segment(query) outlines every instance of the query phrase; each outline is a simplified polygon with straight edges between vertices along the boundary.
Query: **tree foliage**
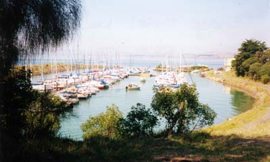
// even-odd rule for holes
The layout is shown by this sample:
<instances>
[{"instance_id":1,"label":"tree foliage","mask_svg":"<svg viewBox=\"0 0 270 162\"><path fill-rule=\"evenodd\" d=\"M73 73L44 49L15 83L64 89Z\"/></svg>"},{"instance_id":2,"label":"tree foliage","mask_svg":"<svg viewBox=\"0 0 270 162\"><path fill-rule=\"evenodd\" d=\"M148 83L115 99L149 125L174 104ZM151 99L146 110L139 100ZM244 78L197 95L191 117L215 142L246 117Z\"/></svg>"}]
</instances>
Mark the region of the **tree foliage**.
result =
<instances>
[{"instance_id":1,"label":"tree foliage","mask_svg":"<svg viewBox=\"0 0 270 162\"><path fill-rule=\"evenodd\" d=\"M245 61L251 57L252 57L258 52L262 52L266 50L267 48L265 42L261 42L256 40L249 39L251 40L247 40L242 43L240 48L238 49L239 53L235 56L235 60L234 64L233 64L236 71L236 75L239 76L245 76L248 72L249 68L248 70L249 64L248 66L247 61L245 65L242 64L245 62ZM250 62L254 62L254 60L248 62L250 65Z\"/></svg>"},{"instance_id":2,"label":"tree foliage","mask_svg":"<svg viewBox=\"0 0 270 162\"><path fill-rule=\"evenodd\" d=\"M151 136L153 133L153 129L157 124L158 120L156 116L152 113L150 109L146 109L145 107L146 106L139 103L135 106L133 106L132 105L131 110L126 117L127 118L122 118L118 123L118 128L120 133L122 137L134 137Z\"/></svg>"},{"instance_id":3,"label":"tree foliage","mask_svg":"<svg viewBox=\"0 0 270 162\"><path fill-rule=\"evenodd\" d=\"M260 80L265 84L269 82L267 78L270 78L270 63L270 50L267 50L266 43L255 40L246 40L246 41L242 43L241 47L239 48L239 52L235 57L235 61L233 62L233 66L236 72L237 77L238 76L248 76L253 79L256 80Z\"/></svg>"},{"instance_id":4,"label":"tree foliage","mask_svg":"<svg viewBox=\"0 0 270 162\"><path fill-rule=\"evenodd\" d=\"M22 114L32 101L33 97L31 84L30 77L30 72L23 69L19 69L17 70L13 70L10 74L9 76L4 78L4 82L6 83L4 87L2 87L1 92L5 94L5 97L1 99L2 104L0 108L1 113L0 118L0 127L2 131L5 131L16 136L20 135L24 124L24 120Z\"/></svg>"},{"instance_id":5,"label":"tree foliage","mask_svg":"<svg viewBox=\"0 0 270 162\"><path fill-rule=\"evenodd\" d=\"M74 0L23 0L0 0L0 54L1 55L0 60L0 76L6 75L11 66L15 63L19 55L32 53L37 50L44 50L51 46L55 47L61 43L64 40L68 39L72 34L74 30L78 27L80 18L80 1Z\"/></svg>"},{"instance_id":6,"label":"tree foliage","mask_svg":"<svg viewBox=\"0 0 270 162\"><path fill-rule=\"evenodd\" d=\"M23 116L25 120L25 127L23 128L24 136L35 138L40 137L55 136L60 128L60 124L59 115L66 110L66 103L61 100L60 98L49 93L42 93L35 91L34 94L33 101L31 102L26 110L24 110Z\"/></svg>"},{"instance_id":7,"label":"tree foliage","mask_svg":"<svg viewBox=\"0 0 270 162\"><path fill-rule=\"evenodd\" d=\"M193 85L183 84L177 91L173 91L169 89L162 89L156 92L154 96L151 104L153 109L159 116L164 118L167 122L166 128L168 135L175 133L181 134L190 131L190 130L213 124L214 118L216 117L216 113L206 105L200 103L198 99L198 94L195 86Z\"/></svg>"},{"instance_id":8,"label":"tree foliage","mask_svg":"<svg viewBox=\"0 0 270 162\"><path fill-rule=\"evenodd\" d=\"M74 0L1 0L0 3L0 78L0 119L1 129L9 132L12 134L21 134L22 126L24 122L21 115L28 107L32 103L33 96L30 84L30 73L22 72L17 73L11 70L13 65L15 64L19 56L28 55L33 54L38 51L43 51L51 46L55 47L72 35L73 31L78 27L80 19L80 1ZM36 108L38 104L34 104Z\"/></svg>"},{"instance_id":9,"label":"tree foliage","mask_svg":"<svg viewBox=\"0 0 270 162\"><path fill-rule=\"evenodd\" d=\"M81 125L81 127L83 131L83 138L85 139L89 139L93 137L100 136L112 138L117 138L119 135L118 128L117 130L117 125L120 119L121 117L122 119L122 113L121 113L116 105L114 105L107 107L107 108L106 112L105 112L93 117L90 117L86 122Z\"/></svg>"},{"instance_id":10,"label":"tree foliage","mask_svg":"<svg viewBox=\"0 0 270 162\"><path fill-rule=\"evenodd\" d=\"M59 112L53 111L57 107L55 101L51 100L48 94L41 94L35 93L32 89L30 79L30 73L25 71L14 72L13 67L16 63L19 57L25 58L25 56L43 52L51 47L55 47L72 35L74 30L79 26L80 18L80 0L1 0L0 3L0 131L8 135L7 137L14 139L14 143L18 144L18 136L22 137L23 136L37 137L41 135L54 134L58 130L59 124L57 116ZM0 146L5 139L0 135ZM0 153L0 162L1 160L1 152ZM4 147L1 146L1 151Z\"/></svg>"},{"instance_id":11,"label":"tree foliage","mask_svg":"<svg viewBox=\"0 0 270 162\"><path fill-rule=\"evenodd\" d=\"M6 96L10 100L3 100L5 106L1 108L0 124L1 130L18 137L18 136L35 137L47 136L56 134L60 126L58 116L63 112L66 105L60 98L53 95L49 93L44 93L38 92L32 89L30 78L30 71L25 71L22 67L22 69L13 70L10 74L6 79L6 86L2 89Z\"/></svg>"}]
</instances>

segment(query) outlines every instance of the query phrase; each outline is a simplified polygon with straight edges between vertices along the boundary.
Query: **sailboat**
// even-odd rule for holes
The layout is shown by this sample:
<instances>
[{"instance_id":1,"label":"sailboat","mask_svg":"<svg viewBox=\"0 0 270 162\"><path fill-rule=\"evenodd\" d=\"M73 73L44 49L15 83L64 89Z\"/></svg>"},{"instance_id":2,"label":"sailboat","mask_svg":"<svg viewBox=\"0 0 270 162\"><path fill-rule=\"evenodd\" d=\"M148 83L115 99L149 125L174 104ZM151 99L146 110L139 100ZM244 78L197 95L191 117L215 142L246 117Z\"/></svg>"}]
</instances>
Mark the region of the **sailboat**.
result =
<instances>
[{"instance_id":1,"label":"sailboat","mask_svg":"<svg viewBox=\"0 0 270 162\"><path fill-rule=\"evenodd\" d=\"M183 72L181 70L181 66L182 62L181 55L180 55L179 59L180 66L179 70L173 70L173 68L167 64L169 64L168 58L167 56L166 67L166 72L161 72L161 74L156 77L154 87L158 89L161 87L178 88L185 82L186 82L185 76Z\"/></svg>"}]
</instances>

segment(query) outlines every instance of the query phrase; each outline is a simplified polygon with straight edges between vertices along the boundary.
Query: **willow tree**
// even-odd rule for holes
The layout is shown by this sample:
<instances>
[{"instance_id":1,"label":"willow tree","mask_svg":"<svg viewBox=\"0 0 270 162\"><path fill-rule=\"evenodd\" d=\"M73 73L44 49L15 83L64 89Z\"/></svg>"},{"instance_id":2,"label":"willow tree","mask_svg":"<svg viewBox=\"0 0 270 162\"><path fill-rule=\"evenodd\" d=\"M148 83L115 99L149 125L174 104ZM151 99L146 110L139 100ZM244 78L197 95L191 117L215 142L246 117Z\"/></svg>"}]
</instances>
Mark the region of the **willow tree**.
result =
<instances>
[{"instance_id":1,"label":"willow tree","mask_svg":"<svg viewBox=\"0 0 270 162\"><path fill-rule=\"evenodd\" d=\"M7 125L12 123L7 122L8 117L13 118L9 120L19 124L21 111L24 107L17 104L10 99L18 97L17 91L21 88L18 84L23 82L13 82L18 85L12 87L18 87L18 89L7 89L8 79L11 73L11 69L17 61L19 56L26 55L32 55L40 51L44 52L50 48L54 48L61 44L64 41L68 40L74 33L75 29L79 26L80 18L80 0L0 0L0 112L0 125L2 130ZM20 97L24 97L20 93Z\"/></svg>"},{"instance_id":2,"label":"willow tree","mask_svg":"<svg viewBox=\"0 0 270 162\"><path fill-rule=\"evenodd\" d=\"M55 47L65 40L66 40L72 35L74 30L78 27L80 18L80 0L1 0L0 3L0 56L1 62L0 67L1 71L0 76L6 75L12 65L16 62L19 55L24 54L29 54L41 49L42 50L48 49L50 47Z\"/></svg>"}]
</instances>

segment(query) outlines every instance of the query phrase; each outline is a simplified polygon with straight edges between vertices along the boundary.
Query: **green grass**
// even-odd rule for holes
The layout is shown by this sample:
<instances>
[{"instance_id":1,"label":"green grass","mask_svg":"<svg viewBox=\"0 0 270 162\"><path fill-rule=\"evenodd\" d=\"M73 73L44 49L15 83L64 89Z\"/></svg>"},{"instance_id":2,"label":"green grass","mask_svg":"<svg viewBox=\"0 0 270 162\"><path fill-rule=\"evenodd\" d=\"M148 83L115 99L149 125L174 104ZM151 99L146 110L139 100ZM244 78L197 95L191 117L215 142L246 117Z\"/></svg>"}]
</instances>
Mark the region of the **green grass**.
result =
<instances>
[{"instance_id":1,"label":"green grass","mask_svg":"<svg viewBox=\"0 0 270 162\"><path fill-rule=\"evenodd\" d=\"M214 135L237 135L243 137L261 137L270 135L270 122L269 124L270 118L270 85L265 85L259 82L256 82L250 79L241 77L237 77L231 72L227 72L220 74L216 75L211 71L205 74L208 78L222 82L224 84L245 92L246 93L254 97L256 100L253 108L244 113L232 118L232 119L221 124L213 126L203 130Z\"/></svg>"},{"instance_id":2,"label":"green grass","mask_svg":"<svg viewBox=\"0 0 270 162\"><path fill-rule=\"evenodd\" d=\"M78 142L66 139L53 138L51 139L43 139L24 141L19 150L24 150L19 152L13 151L13 155L17 153L16 157L22 161L48 161L52 162L57 161L73 162L80 161L155 161L179 161L183 160L190 161L256 161L265 161L270 160L270 143L269 138L259 138L255 139L251 138L244 138L237 136L214 136L204 133L196 133L196 132L184 137L158 138L127 139L125 140L112 140L100 137L91 139L90 141Z\"/></svg>"}]
</instances>

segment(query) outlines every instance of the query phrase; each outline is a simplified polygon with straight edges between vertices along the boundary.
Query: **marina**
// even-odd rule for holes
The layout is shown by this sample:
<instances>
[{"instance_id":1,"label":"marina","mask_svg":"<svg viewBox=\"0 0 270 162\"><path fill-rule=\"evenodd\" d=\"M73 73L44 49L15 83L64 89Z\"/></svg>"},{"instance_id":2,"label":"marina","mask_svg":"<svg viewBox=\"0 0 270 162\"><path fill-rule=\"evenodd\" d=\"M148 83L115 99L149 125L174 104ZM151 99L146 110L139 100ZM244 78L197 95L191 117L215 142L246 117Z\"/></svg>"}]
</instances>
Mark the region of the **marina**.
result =
<instances>
[{"instance_id":1,"label":"marina","mask_svg":"<svg viewBox=\"0 0 270 162\"><path fill-rule=\"evenodd\" d=\"M224 1L156 0L116 1L104 0L1 0L0 5L0 156L0 161L55 162L75 162L164 161L242 161L249 162L270 161L270 35L269 30L270 22L269 1L248 1L234 0Z\"/></svg>"},{"instance_id":2,"label":"marina","mask_svg":"<svg viewBox=\"0 0 270 162\"><path fill-rule=\"evenodd\" d=\"M159 75L156 77L150 77L145 79L145 83L141 82L141 78L138 76L131 76L112 85L111 85L109 89L103 90L98 93L90 98L81 101L69 112L64 115L61 119L61 128L59 132L59 136L71 138L77 140L82 140L82 135L81 124L85 122L90 116L94 116L100 113L105 111L107 106L109 106L113 104L119 107L119 109L125 116L130 110L131 106L141 103L145 105L149 108L151 104L152 98L154 93L153 89L155 84L156 84L156 80ZM186 73L182 73L187 82L191 83L192 81L196 84L199 94L199 98L201 102L209 105L217 113L217 117L215 120L215 124L228 120L232 117L246 111L251 108L254 101L254 99L242 92L226 87L221 84L215 82L202 77L198 74L194 74L190 75ZM135 83L140 86L140 91L128 91L124 88L130 83ZM160 123L161 127L164 123Z\"/></svg>"},{"instance_id":3,"label":"marina","mask_svg":"<svg viewBox=\"0 0 270 162\"><path fill-rule=\"evenodd\" d=\"M130 76L137 76L144 73L149 72L146 68L128 68L126 69L118 67L113 69L103 70L97 69L89 71L77 72L71 72L59 74L53 75L44 80L44 77L35 77L32 83L33 89L43 92L51 92L55 94L55 95L59 97L69 105L72 106L79 102L79 100L86 99L96 94L101 90L107 89L111 86L120 81ZM126 86L126 90L138 90L141 88L134 84L130 84Z\"/></svg>"},{"instance_id":4,"label":"marina","mask_svg":"<svg viewBox=\"0 0 270 162\"><path fill-rule=\"evenodd\" d=\"M33 77L33 88L40 91L49 91L60 97L64 101L74 108L67 112L61 117L61 127L58 135L62 137L66 137L77 140L82 140L82 135L81 124L85 122L90 116L94 116L106 110L107 106L116 105L125 116L129 112L131 107L139 103L146 105L146 107L150 108L153 95L155 90L158 90L163 87L167 87L175 90L180 87L182 83L195 84L198 90L199 95L199 99L202 103L207 104L217 113L217 117L214 122L216 124L228 120L232 117L246 111L247 110L252 107L254 100L253 98L240 91L232 89L216 82L204 78L200 70L196 69L190 72L182 72L181 68L173 68L169 70L161 71L155 71L155 68L137 67L124 67L117 66L110 68L83 69L70 72L65 72ZM164 126L164 123L160 123L159 126ZM191 65L190 69L193 69Z\"/></svg>"}]
</instances>

